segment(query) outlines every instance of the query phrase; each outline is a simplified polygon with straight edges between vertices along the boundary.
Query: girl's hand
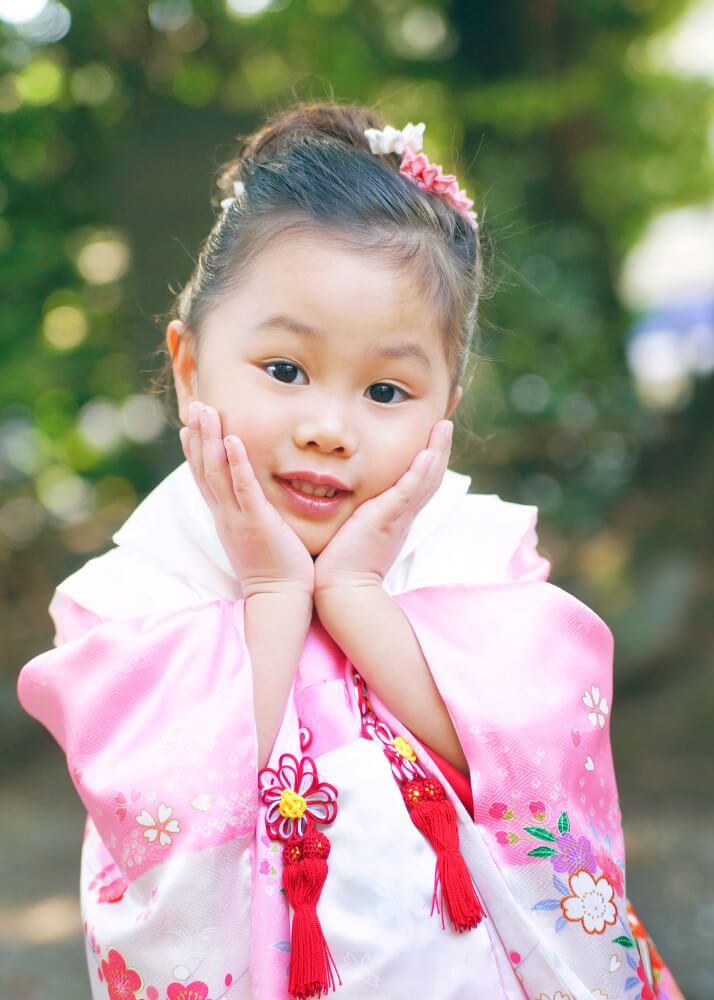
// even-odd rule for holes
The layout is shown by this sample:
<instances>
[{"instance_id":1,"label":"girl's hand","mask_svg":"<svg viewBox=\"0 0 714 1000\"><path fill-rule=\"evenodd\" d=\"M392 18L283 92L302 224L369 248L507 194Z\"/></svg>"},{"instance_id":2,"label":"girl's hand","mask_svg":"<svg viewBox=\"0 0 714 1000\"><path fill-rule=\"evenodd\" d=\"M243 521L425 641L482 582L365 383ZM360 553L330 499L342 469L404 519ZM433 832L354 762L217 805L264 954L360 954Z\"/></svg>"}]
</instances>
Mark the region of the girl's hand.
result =
<instances>
[{"instance_id":1,"label":"girl's hand","mask_svg":"<svg viewBox=\"0 0 714 1000\"><path fill-rule=\"evenodd\" d=\"M364 585L380 585L399 552L415 517L433 495L441 484L449 459L453 430L452 421L440 420L432 429L428 447L417 454L410 467L392 487L362 503L336 533L315 561L315 599L329 590Z\"/></svg>"},{"instance_id":2,"label":"girl's hand","mask_svg":"<svg viewBox=\"0 0 714 1000\"><path fill-rule=\"evenodd\" d=\"M312 596L314 588L314 563L306 547L267 499L255 476L243 443L235 436L230 436L224 445L220 416L213 408L194 402L189 409L189 424L179 432L182 448L196 482L213 515L219 537L240 584L243 598L247 599L257 593L298 592Z\"/></svg>"}]
</instances>

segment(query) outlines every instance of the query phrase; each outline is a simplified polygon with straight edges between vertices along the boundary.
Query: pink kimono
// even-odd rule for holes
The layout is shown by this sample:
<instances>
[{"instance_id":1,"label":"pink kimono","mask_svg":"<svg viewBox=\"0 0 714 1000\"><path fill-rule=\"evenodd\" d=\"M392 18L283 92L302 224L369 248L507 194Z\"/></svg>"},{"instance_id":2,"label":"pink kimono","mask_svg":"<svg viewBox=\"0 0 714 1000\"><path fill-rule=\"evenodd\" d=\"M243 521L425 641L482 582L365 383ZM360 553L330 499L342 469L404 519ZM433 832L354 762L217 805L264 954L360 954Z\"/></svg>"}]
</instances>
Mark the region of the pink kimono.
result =
<instances>
[{"instance_id":1,"label":"pink kimono","mask_svg":"<svg viewBox=\"0 0 714 1000\"><path fill-rule=\"evenodd\" d=\"M371 695L375 715L366 729L353 667L314 616L269 765L271 790L259 793L250 660L244 633L244 600L189 468L184 463L160 484L113 537L118 547L89 562L59 586L50 607L57 629L56 648L36 656L21 670L18 689L22 706L49 729L67 756L69 772L88 813L81 861L81 900L92 997L113 1000L287 1000L292 914L281 886L283 856L277 828L294 822L278 803L295 799L322 821L331 845L327 877L318 902L319 920L339 974L335 996L343 999L428 997L432 1000L647 1000L682 996L626 899L623 837L609 739L613 641L608 627L584 604L546 581L550 566L536 551L536 509L468 492L470 478L448 470L439 490L419 514L383 585L408 618L453 720L469 764L475 810L473 819L417 738ZM411 820L397 778L419 767L441 781L456 811L460 849L486 916L476 928L459 934L433 910L435 852Z\"/></svg>"}]
</instances>

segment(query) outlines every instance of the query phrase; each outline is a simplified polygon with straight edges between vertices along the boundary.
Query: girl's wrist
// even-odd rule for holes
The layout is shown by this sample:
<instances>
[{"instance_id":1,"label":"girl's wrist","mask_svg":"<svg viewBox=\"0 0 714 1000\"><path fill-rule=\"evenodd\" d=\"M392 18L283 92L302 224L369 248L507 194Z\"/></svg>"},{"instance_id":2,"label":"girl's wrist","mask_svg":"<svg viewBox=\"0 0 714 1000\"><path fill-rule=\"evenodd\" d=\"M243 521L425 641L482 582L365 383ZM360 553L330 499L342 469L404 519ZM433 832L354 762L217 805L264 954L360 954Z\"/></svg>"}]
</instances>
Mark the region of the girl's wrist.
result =
<instances>
[{"instance_id":1,"label":"girl's wrist","mask_svg":"<svg viewBox=\"0 0 714 1000\"><path fill-rule=\"evenodd\" d=\"M280 584L272 583L253 585L242 589L243 598L247 601L252 600L258 597L269 598L280 598L284 600L291 600L297 603L312 605L313 601L313 593L304 586L296 584Z\"/></svg>"},{"instance_id":2,"label":"girl's wrist","mask_svg":"<svg viewBox=\"0 0 714 1000\"><path fill-rule=\"evenodd\" d=\"M359 592L374 590L382 590L382 580L376 574L352 574L348 576L342 576L336 579L316 582L314 594L314 604L317 609L326 609Z\"/></svg>"}]
</instances>

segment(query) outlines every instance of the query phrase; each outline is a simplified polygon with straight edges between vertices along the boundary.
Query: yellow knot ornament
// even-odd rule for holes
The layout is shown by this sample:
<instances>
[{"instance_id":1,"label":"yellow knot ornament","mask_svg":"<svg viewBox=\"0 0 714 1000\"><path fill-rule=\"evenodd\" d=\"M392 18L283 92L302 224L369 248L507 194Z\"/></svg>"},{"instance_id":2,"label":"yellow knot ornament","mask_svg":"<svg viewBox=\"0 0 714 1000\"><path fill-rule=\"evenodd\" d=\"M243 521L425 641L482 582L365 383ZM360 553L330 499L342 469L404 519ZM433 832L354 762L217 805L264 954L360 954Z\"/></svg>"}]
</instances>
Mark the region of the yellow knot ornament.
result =
<instances>
[{"instance_id":1,"label":"yellow knot ornament","mask_svg":"<svg viewBox=\"0 0 714 1000\"><path fill-rule=\"evenodd\" d=\"M408 760L413 762L417 759L416 754L409 742L399 736L392 739L391 743L399 755Z\"/></svg>"},{"instance_id":2,"label":"yellow knot ornament","mask_svg":"<svg viewBox=\"0 0 714 1000\"><path fill-rule=\"evenodd\" d=\"M282 789L279 808L280 815L285 818L298 819L302 818L307 808L307 804L306 799L290 789Z\"/></svg>"}]
</instances>

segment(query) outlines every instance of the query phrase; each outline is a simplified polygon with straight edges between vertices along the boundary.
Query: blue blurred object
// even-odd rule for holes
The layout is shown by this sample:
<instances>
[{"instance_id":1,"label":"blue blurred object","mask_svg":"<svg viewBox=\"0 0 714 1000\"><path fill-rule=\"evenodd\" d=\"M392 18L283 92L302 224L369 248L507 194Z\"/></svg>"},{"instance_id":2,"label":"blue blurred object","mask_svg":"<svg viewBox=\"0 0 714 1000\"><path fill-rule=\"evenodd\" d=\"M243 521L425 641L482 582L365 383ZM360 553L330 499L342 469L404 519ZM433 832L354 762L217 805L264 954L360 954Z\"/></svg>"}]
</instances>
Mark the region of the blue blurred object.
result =
<instances>
[{"instance_id":1,"label":"blue blurred object","mask_svg":"<svg viewBox=\"0 0 714 1000\"><path fill-rule=\"evenodd\" d=\"M650 311L633 327L628 336L626 350L628 366L636 379L644 383L668 383L696 376L705 376L714 371L714 294L689 296Z\"/></svg>"}]
</instances>

